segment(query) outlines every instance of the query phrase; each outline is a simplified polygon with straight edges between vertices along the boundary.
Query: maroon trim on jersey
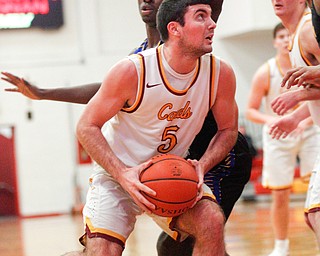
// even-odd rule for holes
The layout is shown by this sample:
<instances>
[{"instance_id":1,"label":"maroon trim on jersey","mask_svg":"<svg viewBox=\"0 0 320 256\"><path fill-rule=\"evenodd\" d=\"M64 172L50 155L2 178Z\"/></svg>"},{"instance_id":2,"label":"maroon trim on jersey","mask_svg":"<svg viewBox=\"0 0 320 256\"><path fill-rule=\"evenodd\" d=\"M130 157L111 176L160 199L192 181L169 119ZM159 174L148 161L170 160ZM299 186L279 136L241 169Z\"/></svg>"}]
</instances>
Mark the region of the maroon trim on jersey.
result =
<instances>
[{"instance_id":1,"label":"maroon trim on jersey","mask_svg":"<svg viewBox=\"0 0 320 256\"><path fill-rule=\"evenodd\" d=\"M210 81L209 96L209 111L211 108L211 104L213 99L212 98L212 92L213 94L212 90L214 89L213 82L214 84L213 79L213 71L212 73L213 67L213 58L211 54L210 56Z\"/></svg>"},{"instance_id":2,"label":"maroon trim on jersey","mask_svg":"<svg viewBox=\"0 0 320 256\"><path fill-rule=\"evenodd\" d=\"M117 238L113 236L112 236L97 232L91 232L88 226L86 224L86 230L84 235L79 238L79 242L84 246L86 247L87 240L88 238L86 237L93 238L97 237L102 238L114 243L119 244L124 250L124 246L125 246L123 242Z\"/></svg>"},{"instance_id":3,"label":"maroon trim on jersey","mask_svg":"<svg viewBox=\"0 0 320 256\"><path fill-rule=\"evenodd\" d=\"M84 246L86 247L87 240L87 236L89 238L95 238L97 237L102 238L115 243L119 244L123 249L125 248L125 244L120 240L115 237L105 234L97 232L91 232L88 226L86 224L85 234L79 238L79 242Z\"/></svg>"},{"instance_id":4,"label":"maroon trim on jersey","mask_svg":"<svg viewBox=\"0 0 320 256\"><path fill-rule=\"evenodd\" d=\"M143 55L139 53L138 55L141 57L141 62L140 60L141 66L140 79L140 83L138 84L138 88L140 88L139 93L136 97L137 97L134 104L132 108L124 108L120 110L127 113L132 113L136 111L138 109L142 102L144 94L145 87L146 73L145 63L145 59Z\"/></svg>"},{"instance_id":5,"label":"maroon trim on jersey","mask_svg":"<svg viewBox=\"0 0 320 256\"><path fill-rule=\"evenodd\" d=\"M216 84L216 80L219 81L216 78L216 59L214 55L210 54L210 80L209 97L209 111L214 104L216 97L216 87L218 86L218 82Z\"/></svg>"},{"instance_id":6,"label":"maroon trim on jersey","mask_svg":"<svg viewBox=\"0 0 320 256\"><path fill-rule=\"evenodd\" d=\"M319 207L315 207L308 210L308 213L313 213L319 211L320 211L320 207L318 206Z\"/></svg>"}]
</instances>

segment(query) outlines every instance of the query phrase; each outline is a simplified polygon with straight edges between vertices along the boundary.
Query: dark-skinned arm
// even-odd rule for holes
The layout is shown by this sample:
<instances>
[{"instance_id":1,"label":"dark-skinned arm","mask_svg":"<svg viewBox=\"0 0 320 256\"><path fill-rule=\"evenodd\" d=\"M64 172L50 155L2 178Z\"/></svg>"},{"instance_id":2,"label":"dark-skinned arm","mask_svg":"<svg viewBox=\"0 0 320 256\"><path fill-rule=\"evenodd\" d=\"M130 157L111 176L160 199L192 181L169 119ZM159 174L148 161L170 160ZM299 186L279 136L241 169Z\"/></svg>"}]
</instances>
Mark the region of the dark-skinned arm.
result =
<instances>
[{"instance_id":1,"label":"dark-skinned arm","mask_svg":"<svg viewBox=\"0 0 320 256\"><path fill-rule=\"evenodd\" d=\"M1 72L2 76L1 79L15 86L11 88L6 88L5 91L14 92L18 92L31 99L38 100L49 100L67 102L72 103L87 104L89 101L96 93L99 89L102 83L95 83L77 86L58 88L46 89L40 88L30 83L24 79L7 72Z\"/></svg>"}]
</instances>

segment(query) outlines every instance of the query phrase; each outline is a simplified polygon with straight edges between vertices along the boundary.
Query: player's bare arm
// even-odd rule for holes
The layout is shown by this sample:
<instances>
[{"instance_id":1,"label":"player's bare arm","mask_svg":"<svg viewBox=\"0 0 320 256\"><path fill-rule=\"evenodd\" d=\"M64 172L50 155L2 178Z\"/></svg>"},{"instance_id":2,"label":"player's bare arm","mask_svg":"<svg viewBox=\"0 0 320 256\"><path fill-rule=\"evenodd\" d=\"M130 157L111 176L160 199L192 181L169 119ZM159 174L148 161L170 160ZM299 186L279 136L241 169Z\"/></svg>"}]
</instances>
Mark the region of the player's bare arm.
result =
<instances>
[{"instance_id":1,"label":"player's bare arm","mask_svg":"<svg viewBox=\"0 0 320 256\"><path fill-rule=\"evenodd\" d=\"M199 161L199 163L202 167L205 174L208 171L214 166L224 159L227 154L232 148L236 142L238 131L238 108L235 100L236 82L235 76L232 68L227 64L221 60L221 66L219 80L219 86L217 92L216 100L211 110L212 110L216 120L218 127L218 131L211 141L206 151Z\"/></svg>"},{"instance_id":2,"label":"player's bare arm","mask_svg":"<svg viewBox=\"0 0 320 256\"><path fill-rule=\"evenodd\" d=\"M15 87L7 88L6 87L5 91L12 92L16 92L20 93L29 98L35 100L49 100L67 102L72 103L87 104L89 100L93 97L100 87L102 83L95 83L78 86L67 87L59 88L47 88L49 89L40 88L29 82L23 78L12 74L8 72L1 72L2 76L1 79L9 83Z\"/></svg>"},{"instance_id":3,"label":"player's bare arm","mask_svg":"<svg viewBox=\"0 0 320 256\"><path fill-rule=\"evenodd\" d=\"M103 136L101 129L103 125L120 111L123 107L132 105L135 101L137 89L137 76L134 64L129 60L125 59L116 64L107 74L99 90L88 104L80 118L77 128L77 134L78 138L88 153L101 167L109 172L132 197L135 201L143 210L148 211L155 207L146 198L142 196L141 191L154 195L153 191L139 181L139 173L149 164L148 162L141 165L130 168L126 166L113 152L109 145Z\"/></svg>"},{"instance_id":4,"label":"player's bare arm","mask_svg":"<svg viewBox=\"0 0 320 256\"><path fill-rule=\"evenodd\" d=\"M312 100L319 100L320 98L320 90L317 88L307 88L305 89L286 92L280 95L271 102L271 104L273 111L279 115L283 115L284 114L295 106L300 102Z\"/></svg>"},{"instance_id":5,"label":"player's bare arm","mask_svg":"<svg viewBox=\"0 0 320 256\"><path fill-rule=\"evenodd\" d=\"M311 20L305 24L302 29L299 36L300 47L303 54L305 56L312 66L317 66L320 62L320 49L318 45L317 41L315 37L314 31Z\"/></svg>"}]
</instances>

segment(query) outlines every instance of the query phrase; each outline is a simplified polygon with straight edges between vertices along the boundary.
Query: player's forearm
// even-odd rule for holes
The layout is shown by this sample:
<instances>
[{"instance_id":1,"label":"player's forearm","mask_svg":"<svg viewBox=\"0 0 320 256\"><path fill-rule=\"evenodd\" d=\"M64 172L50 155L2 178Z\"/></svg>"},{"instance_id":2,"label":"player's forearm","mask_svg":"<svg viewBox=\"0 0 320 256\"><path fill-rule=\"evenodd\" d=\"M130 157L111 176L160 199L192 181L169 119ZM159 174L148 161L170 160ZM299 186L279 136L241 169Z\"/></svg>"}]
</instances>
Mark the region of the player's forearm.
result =
<instances>
[{"instance_id":1,"label":"player's forearm","mask_svg":"<svg viewBox=\"0 0 320 256\"><path fill-rule=\"evenodd\" d=\"M316 87L311 87L313 88L307 88L300 90L296 91L297 94L298 92L299 98L300 101L319 100L320 98L320 89Z\"/></svg>"},{"instance_id":2,"label":"player's forearm","mask_svg":"<svg viewBox=\"0 0 320 256\"><path fill-rule=\"evenodd\" d=\"M101 127L90 124L80 119L80 120L77 126L77 136L79 140L88 154L90 155L93 160L117 180L121 172L126 166L121 162L119 158L116 157L109 145L101 132Z\"/></svg>"},{"instance_id":3,"label":"player's forearm","mask_svg":"<svg viewBox=\"0 0 320 256\"><path fill-rule=\"evenodd\" d=\"M229 128L231 129L219 130L217 133L213 138L210 143L206 151L199 161L199 162L203 167L205 171L205 173L207 172L222 161L234 146L236 142L238 134L237 128L233 129Z\"/></svg>"},{"instance_id":4,"label":"player's forearm","mask_svg":"<svg viewBox=\"0 0 320 256\"><path fill-rule=\"evenodd\" d=\"M249 120L255 123L262 124L264 124L270 122L270 119L272 119L272 116L266 114L261 112L260 111L253 108L248 108L246 112L245 117Z\"/></svg>"},{"instance_id":5,"label":"player's forearm","mask_svg":"<svg viewBox=\"0 0 320 256\"><path fill-rule=\"evenodd\" d=\"M40 89L40 96L39 94L40 99L45 100L49 100L67 102L72 103L87 104L92 97L93 97L100 87L101 83L95 83L93 84L89 84L80 86L68 87L61 88L47 89Z\"/></svg>"},{"instance_id":6,"label":"player's forearm","mask_svg":"<svg viewBox=\"0 0 320 256\"><path fill-rule=\"evenodd\" d=\"M305 103L288 115L291 115L292 120L293 120L298 123L304 120L309 117L310 117L310 113L309 108L307 104L308 103Z\"/></svg>"}]
</instances>

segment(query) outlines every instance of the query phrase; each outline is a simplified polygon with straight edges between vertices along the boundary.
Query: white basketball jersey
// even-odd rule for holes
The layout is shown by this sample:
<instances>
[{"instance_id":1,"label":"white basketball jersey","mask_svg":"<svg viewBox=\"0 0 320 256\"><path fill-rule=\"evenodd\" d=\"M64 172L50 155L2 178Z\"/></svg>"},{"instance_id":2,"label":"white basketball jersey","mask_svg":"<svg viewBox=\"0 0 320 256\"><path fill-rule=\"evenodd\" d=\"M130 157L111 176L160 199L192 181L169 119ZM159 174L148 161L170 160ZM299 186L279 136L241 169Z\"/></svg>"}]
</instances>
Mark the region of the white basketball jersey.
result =
<instances>
[{"instance_id":1,"label":"white basketball jersey","mask_svg":"<svg viewBox=\"0 0 320 256\"><path fill-rule=\"evenodd\" d=\"M301 51L299 35L301 30L305 23L310 22L311 22L311 14L310 12L306 12L302 17L297 27L293 36L292 35L291 45L289 46L290 56L290 57L293 67L306 66L311 66L311 64L304 55L302 51Z\"/></svg>"},{"instance_id":2,"label":"white basketball jersey","mask_svg":"<svg viewBox=\"0 0 320 256\"><path fill-rule=\"evenodd\" d=\"M220 66L220 60L210 54L203 55L198 61L197 66L194 71L187 75L175 73L166 63L162 53L163 45L128 57L135 64L137 71L139 84L136 99L133 105L128 108L124 108L113 118L107 122L103 129L104 136L110 145L115 154L128 166L135 166L147 160L156 155L164 153L169 153L185 157L190 145L202 126L207 113L214 103L217 91Z\"/></svg>"},{"instance_id":3,"label":"white basketball jersey","mask_svg":"<svg viewBox=\"0 0 320 256\"><path fill-rule=\"evenodd\" d=\"M285 90L279 86L282 80L283 76L281 73L280 69L275 58L270 58L267 62L269 74L268 78L269 78L268 84L269 84L268 94L264 97L265 113L269 115L276 116L278 115L272 110L271 106L271 102Z\"/></svg>"},{"instance_id":4,"label":"white basketball jersey","mask_svg":"<svg viewBox=\"0 0 320 256\"><path fill-rule=\"evenodd\" d=\"M267 95L264 98L264 105L265 113L269 115L276 116L278 116L273 110L271 106L271 102L282 93L284 93L288 91L288 89L281 87L280 85L282 81L284 75L278 62L276 58L272 58L267 61L269 75L268 76L268 81L269 87ZM291 87L289 90L296 90L299 88L295 87ZM295 108L298 106L294 107Z\"/></svg>"},{"instance_id":5,"label":"white basketball jersey","mask_svg":"<svg viewBox=\"0 0 320 256\"><path fill-rule=\"evenodd\" d=\"M301 29L306 22L311 22L311 15L310 13L306 13L302 18L297 28L293 38L290 51L290 55L292 63L295 67L304 66L312 66L312 65L305 57L301 50L299 43L299 36ZM314 123L320 126L320 100L313 100L308 102L309 109Z\"/></svg>"}]
</instances>

